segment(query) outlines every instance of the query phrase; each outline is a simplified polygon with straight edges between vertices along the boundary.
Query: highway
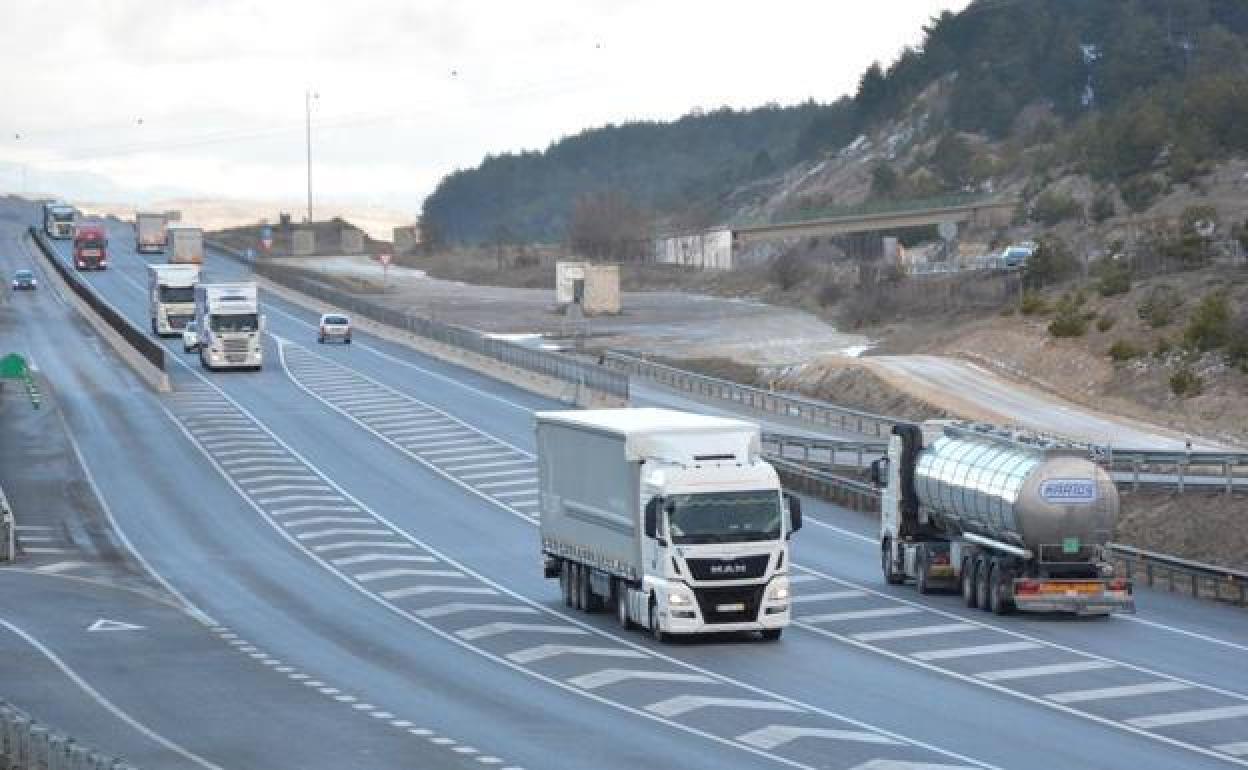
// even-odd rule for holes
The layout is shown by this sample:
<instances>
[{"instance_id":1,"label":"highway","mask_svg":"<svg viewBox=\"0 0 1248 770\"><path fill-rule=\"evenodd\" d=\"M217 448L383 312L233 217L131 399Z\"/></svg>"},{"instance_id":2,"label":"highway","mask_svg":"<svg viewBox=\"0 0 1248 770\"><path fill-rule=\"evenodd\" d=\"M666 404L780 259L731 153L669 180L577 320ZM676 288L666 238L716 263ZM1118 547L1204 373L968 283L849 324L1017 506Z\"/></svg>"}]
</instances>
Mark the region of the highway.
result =
<instances>
[{"instance_id":1,"label":"highway","mask_svg":"<svg viewBox=\"0 0 1248 770\"><path fill-rule=\"evenodd\" d=\"M1188 768L1248 766L1248 617L1240 610L1143 591L1138 617L1101 620L992 616L966 609L955 599L881 584L871 518L808 500L807 528L794 539L799 621L778 644L732 639L659 645L643 634L618 631L611 617L572 614L541 575L535 531L532 411L559 405L360 332L351 347L315 345L314 312L266 294L266 364L263 372L204 374L174 339L169 344L174 393L159 397L143 389L46 287L27 297L8 347L24 346L57 391L57 402L134 572L150 567L148 590L100 576L88 582L31 568L1 574L0 694L79 736L153 767L733 767L938 768ZM111 233L112 269L85 277L141 327L147 326L143 268L127 225ZM31 259L20 235L29 208L0 212L0 259L6 272ZM243 276L243 267L212 255L206 267L213 280ZM87 632L100 617L144 627L140 631ZM644 398L663 402L665 393L649 388ZM43 650L78 673L70 678ZM84 682L114 709L85 693Z\"/></svg>"}]
</instances>

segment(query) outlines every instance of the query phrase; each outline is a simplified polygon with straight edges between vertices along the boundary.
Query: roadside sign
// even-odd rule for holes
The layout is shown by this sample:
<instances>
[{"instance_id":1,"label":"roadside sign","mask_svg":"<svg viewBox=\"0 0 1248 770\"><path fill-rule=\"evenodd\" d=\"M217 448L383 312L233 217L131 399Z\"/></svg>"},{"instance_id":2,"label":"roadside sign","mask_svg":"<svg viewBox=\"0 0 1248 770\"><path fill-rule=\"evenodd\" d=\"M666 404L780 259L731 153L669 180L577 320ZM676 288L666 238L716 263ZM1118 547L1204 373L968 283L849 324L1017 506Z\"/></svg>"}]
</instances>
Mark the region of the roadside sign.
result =
<instances>
[{"instance_id":1,"label":"roadside sign","mask_svg":"<svg viewBox=\"0 0 1248 770\"><path fill-rule=\"evenodd\" d=\"M26 377L28 373L28 368L25 360L20 354L12 353L0 360L0 378L7 379L22 379Z\"/></svg>"},{"instance_id":2,"label":"roadside sign","mask_svg":"<svg viewBox=\"0 0 1248 770\"><path fill-rule=\"evenodd\" d=\"M388 267L392 259L392 255L388 253L382 253L377 256L383 267Z\"/></svg>"},{"instance_id":3,"label":"roadside sign","mask_svg":"<svg viewBox=\"0 0 1248 770\"><path fill-rule=\"evenodd\" d=\"M1064 554L1077 554L1080 550L1080 539L1077 537L1068 537L1063 539L1063 545L1062 549Z\"/></svg>"},{"instance_id":4,"label":"roadside sign","mask_svg":"<svg viewBox=\"0 0 1248 770\"><path fill-rule=\"evenodd\" d=\"M958 231L958 227L956 223L951 221L943 221L938 226L938 232L941 238L946 241L953 240L957 235Z\"/></svg>"},{"instance_id":5,"label":"roadside sign","mask_svg":"<svg viewBox=\"0 0 1248 770\"><path fill-rule=\"evenodd\" d=\"M265 225L267 226L262 227L260 237L262 247L266 251L271 250L273 242L272 227Z\"/></svg>"}]
</instances>

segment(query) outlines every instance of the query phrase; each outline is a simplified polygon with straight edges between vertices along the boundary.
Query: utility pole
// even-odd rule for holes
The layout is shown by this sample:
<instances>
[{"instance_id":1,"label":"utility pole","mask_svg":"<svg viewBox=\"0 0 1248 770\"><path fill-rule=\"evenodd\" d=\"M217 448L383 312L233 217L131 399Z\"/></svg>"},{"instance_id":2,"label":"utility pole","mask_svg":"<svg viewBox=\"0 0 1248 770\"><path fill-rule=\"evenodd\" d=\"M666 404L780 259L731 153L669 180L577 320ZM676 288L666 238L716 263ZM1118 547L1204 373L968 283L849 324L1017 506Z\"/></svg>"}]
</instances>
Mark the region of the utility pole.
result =
<instances>
[{"instance_id":1,"label":"utility pole","mask_svg":"<svg viewBox=\"0 0 1248 770\"><path fill-rule=\"evenodd\" d=\"M313 215L312 208L312 176L311 153L311 134L310 113L312 100L319 98L319 94L309 90L305 92L305 129L307 173L307 222L311 224Z\"/></svg>"}]
</instances>

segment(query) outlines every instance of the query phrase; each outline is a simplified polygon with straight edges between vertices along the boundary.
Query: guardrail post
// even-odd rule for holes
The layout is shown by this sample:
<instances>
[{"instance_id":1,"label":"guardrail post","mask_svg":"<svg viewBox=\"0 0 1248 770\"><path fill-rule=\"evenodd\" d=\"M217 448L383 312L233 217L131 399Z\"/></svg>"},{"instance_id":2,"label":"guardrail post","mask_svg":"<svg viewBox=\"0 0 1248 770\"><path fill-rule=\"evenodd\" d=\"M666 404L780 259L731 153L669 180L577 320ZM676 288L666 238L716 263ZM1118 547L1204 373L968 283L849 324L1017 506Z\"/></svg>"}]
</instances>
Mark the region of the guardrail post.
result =
<instances>
[{"instance_id":1,"label":"guardrail post","mask_svg":"<svg viewBox=\"0 0 1248 770\"><path fill-rule=\"evenodd\" d=\"M1138 491L1140 483L1140 467L1138 458L1133 458L1132 463L1133 476L1132 489L1134 491Z\"/></svg>"},{"instance_id":2,"label":"guardrail post","mask_svg":"<svg viewBox=\"0 0 1248 770\"><path fill-rule=\"evenodd\" d=\"M1224 463L1223 467L1225 479L1225 493L1228 497L1232 495L1233 489L1233 467L1229 461Z\"/></svg>"},{"instance_id":3,"label":"guardrail post","mask_svg":"<svg viewBox=\"0 0 1248 770\"><path fill-rule=\"evenodd\" d=\"M1187 469L1186 463L1178 463L1176 467L1178 479L1178 491L1181 495L1185 489L1185 473Z\"/></svg>"}]
</instances>

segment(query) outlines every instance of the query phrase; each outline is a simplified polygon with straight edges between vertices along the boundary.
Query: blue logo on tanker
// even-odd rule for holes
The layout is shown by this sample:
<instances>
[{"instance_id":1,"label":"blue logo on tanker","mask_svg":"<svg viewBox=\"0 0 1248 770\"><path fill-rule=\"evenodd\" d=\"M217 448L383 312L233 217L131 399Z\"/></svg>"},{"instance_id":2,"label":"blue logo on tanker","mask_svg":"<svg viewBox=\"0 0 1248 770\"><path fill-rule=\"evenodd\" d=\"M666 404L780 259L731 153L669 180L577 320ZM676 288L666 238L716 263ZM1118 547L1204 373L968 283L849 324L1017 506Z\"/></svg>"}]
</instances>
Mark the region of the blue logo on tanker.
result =
<instances>
[{"instance_id":1,"label":"blue logo on tanker","mask_svg":"<svg viewBox=\"0 0 1248 770\"><path fill-rule=\"evenodd\" d=\"M1048 502L1058 504L1085 504L1094 502L1097 497L1096 482L1091 479L1046 479L1039 485L1039 495Z\"/></svg>"}]
</instances>

